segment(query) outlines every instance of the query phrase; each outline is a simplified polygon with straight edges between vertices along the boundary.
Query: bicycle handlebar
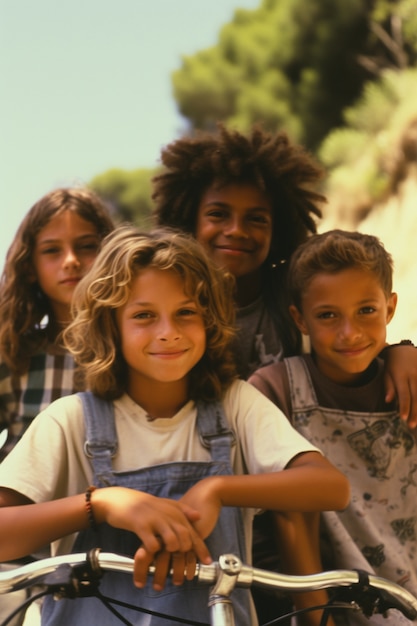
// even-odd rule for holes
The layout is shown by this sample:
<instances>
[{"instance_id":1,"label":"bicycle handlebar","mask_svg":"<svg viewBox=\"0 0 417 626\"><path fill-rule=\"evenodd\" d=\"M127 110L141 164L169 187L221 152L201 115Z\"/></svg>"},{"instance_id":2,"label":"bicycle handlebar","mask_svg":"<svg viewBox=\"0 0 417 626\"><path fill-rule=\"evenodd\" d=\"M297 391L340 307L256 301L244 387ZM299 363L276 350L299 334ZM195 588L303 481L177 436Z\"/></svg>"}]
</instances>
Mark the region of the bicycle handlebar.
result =
<instances>
[{"instance_id":1,"label":"bicycle handlebar","mask_svg":"<svg viewBox=\"0 0 417 626\"><path fill-rule=\"evenodd\" d=\"M404 588L386 579L365 572L352 570L333 570L305 576L288 575L264 570L242 564L238 558L233 555L221 555L218 560L209 565L197 564L195 578L200 584L218 584L220 573L236 577L236 586L243 587L255 586L275 589L288 592L301 592L332 588L343 589L348 601L354 601L364 610L358 596L377 595L377 600L373 607L374 612L383 613L390 608L394 608L402 612L407 619L413 620L417 618L417 599ZM85 595L82 590L83 585L87 586L92 579L98 579L106 571L114 571L132 573L134 560L128 557L95 549L87 553L70 554L38 560L5 572L0 572L0 595L36 585L43 585L63 591L71 588L72 597ZM81 578L77 578L77 568L82 570ZM152 565L149 569L149 574L153 575L155 569Z\"/></svg>"}]
</instances>

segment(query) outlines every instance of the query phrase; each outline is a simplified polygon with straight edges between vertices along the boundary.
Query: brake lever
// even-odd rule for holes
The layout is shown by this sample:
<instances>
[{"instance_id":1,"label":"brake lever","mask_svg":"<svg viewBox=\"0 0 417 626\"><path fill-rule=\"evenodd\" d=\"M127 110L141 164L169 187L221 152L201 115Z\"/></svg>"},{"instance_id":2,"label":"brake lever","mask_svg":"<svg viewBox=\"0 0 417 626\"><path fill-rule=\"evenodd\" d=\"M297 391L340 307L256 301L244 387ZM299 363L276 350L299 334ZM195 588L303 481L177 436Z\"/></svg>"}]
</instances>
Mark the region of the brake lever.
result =
<instances>
[{"instance_id":1,"label":"brake lever","mask_svg":"<svg viewBox=\"0 0 417 626\"><path fill-rule=\"evenodd\" d=\"M56 599L65 598L90 597L96 595L102 575L101 571L98 571L88 562L72 566L68 564L60 564L55 571L51 572L45 576L42 582L53 594Z\"/></svg>"}]
</instances>

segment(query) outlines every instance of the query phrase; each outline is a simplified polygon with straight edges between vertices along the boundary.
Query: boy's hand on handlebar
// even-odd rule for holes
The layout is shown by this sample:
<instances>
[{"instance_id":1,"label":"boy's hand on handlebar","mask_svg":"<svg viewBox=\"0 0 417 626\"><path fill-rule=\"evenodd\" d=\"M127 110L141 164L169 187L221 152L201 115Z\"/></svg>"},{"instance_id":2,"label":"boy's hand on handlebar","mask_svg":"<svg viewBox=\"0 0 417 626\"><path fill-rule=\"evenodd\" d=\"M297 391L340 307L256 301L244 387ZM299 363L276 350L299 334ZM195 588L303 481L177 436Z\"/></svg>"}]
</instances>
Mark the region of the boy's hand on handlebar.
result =
<instances>
[{"instance_id":1,"label":"boy's hand on handlebar","mask_svg":"<svg viewBox=\"0 0 417 626\"><path fill-rule=\"evenodd\" d=\"M155 568L153 579L153 586L155 590L159 591L164 588L168 573L172 568L172 581L174 585L181 585L185 580L192 580L195 574L197 559L196 553L192 550L185 552L175 552L171 553L166 550L162 550L156 555L148 552L142 547L135 553L134 566L134 582L136 586L143 587L146 583L149 565L153 564Z\"/></svg>"},{"instance_id":2,"label":"boy's hand on handlebar","mask_svg":"<svg viewBox=\"0 0 417 626\"><path fill-rule=\"evenodd\" d=\"M182 584L184 579L191 580L194 576L197 561L208 564L211 560L203 539L208 536L216 524L220 513L222 504L216 489L217 480L213 477L201 480L190 489L186 493L176 504L181 508L194 528L198 538L190 548L183 548L187 544L182 543L183 549L172 549L166 542L156 551L144 544L135 554L134 581L138 587L143 587L146 583L148 568L152 563L155 567L155 572L152 584L157 591L163 589L169 570L173 570L172 579L174 584Z\"/></svg>"}]
</instances>

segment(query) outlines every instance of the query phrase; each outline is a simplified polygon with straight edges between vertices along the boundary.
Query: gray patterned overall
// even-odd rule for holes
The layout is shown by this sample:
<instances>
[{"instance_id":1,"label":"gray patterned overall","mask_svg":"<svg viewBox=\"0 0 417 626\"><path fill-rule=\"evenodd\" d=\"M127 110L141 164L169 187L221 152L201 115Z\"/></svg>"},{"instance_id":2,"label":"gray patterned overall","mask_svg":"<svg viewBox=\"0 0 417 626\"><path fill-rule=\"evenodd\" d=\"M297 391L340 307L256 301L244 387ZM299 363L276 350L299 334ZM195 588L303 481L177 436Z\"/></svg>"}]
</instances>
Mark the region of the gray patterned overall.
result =
<instances>
[{"instance_id":1,"label":"gray patterned overall","mask_svg":"<svg viewBox=\"0 0 417 626\"><path fill-rule=\"evenodd\" d=\"M292 357L284 360L288 375L291 397L293 423L296 429L311 442L316 445L333 464L349 478L351 486L351 504L342 513L326 512L323 515L334 561L331 567L346 569L362 569L386 578L404 586L417 596L416 540L417 492L417 444L413 434L395 412L367 413L338 410L319 406L307 366L302 358ZM394 626L411 623L396 612L395 616L388 619L378 616L366 623ZM362 624L356 615L351 623Z\"/></svg>"}]
</instances>

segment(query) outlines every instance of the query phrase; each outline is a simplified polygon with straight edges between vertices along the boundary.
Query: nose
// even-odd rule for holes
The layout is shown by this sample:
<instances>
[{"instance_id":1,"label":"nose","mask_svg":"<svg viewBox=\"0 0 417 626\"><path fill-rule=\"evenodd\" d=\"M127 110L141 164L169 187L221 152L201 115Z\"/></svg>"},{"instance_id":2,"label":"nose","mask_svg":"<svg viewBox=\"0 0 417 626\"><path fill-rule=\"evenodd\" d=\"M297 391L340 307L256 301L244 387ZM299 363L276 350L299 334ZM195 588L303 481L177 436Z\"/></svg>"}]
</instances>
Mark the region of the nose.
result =
<instances>
[{"instance_id":1,"label":"nose","mask_svg":"<svg viewBox=\"0 0 417 626\"><path fill-rule=\"evenodd\" d=\"M244 220L239 216L232 216L228 221L225 228L224 234L229 237L242 238L247 238L248 235L245 229Z\"/></svg>"},{"instance_id":2,"label":"nose","mask_svg":"<svg viewBox=\"0 0 417 626\"><path fill-rule=\"evenodd\" d=\"M361 336L362 332L359 324L354 320L350 318L343 318L340 325L339 332L340 337L345 340L350 340L348 341L353 342Z\"/></svg>"},{"instance_id":3,"label":"nose","mask_svg":"<svg viewBox=\"0 0 417 626\"><path fill-rule=\"evenodd\" d=\"M167 342L172 341L176 341L180 338L181 334L177 326L173 320L165 318L162 318L158 324L157 335L157 340Z\"/></svg>"},{"instance_id":4,"label":"nose","mask_svg":"<svg viewBox=\"0 0 417 626\"><path fill-rule=\"evenodd\" d=\"M66 268L71 267L79 267L80 263L80 262L77 255L75 251L72 247L69 247L65 250L63 266Z\"/></svg>"}]
</instances>

